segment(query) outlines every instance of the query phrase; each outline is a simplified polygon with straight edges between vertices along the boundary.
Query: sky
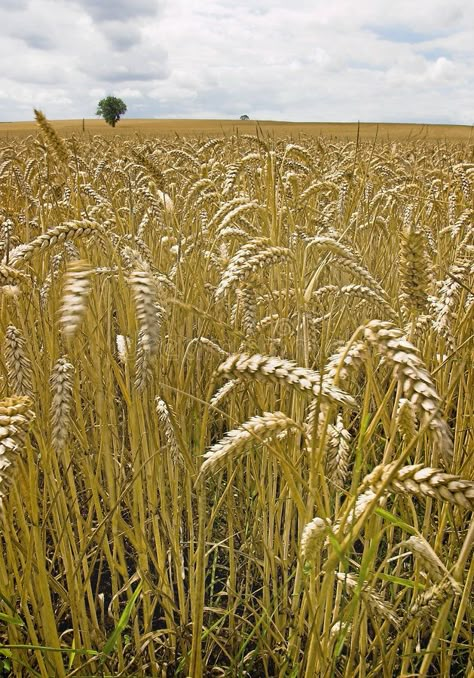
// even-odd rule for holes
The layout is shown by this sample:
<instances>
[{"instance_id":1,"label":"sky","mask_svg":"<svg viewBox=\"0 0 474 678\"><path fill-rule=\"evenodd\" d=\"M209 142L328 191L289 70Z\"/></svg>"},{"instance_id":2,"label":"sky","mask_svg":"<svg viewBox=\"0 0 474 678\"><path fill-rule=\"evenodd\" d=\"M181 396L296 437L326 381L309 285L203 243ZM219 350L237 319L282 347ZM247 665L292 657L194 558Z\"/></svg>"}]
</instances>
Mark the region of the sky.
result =
<instances>
[{"instance_id":1,"label":"sky","mask_svg":"<svg viewBox=\"0 0 474 678\"><path fill-rule=\"evenodd\" d=\"M33 120L33 106L42 110L49 119L92 118L101 97L111 94L122 98L128 106L127 116L141 118L237 118L244 113L253 119L300 121L359 121L474 124L474 0L253 0L0 0L0 121Z\"/></svg>"}]
</instances>

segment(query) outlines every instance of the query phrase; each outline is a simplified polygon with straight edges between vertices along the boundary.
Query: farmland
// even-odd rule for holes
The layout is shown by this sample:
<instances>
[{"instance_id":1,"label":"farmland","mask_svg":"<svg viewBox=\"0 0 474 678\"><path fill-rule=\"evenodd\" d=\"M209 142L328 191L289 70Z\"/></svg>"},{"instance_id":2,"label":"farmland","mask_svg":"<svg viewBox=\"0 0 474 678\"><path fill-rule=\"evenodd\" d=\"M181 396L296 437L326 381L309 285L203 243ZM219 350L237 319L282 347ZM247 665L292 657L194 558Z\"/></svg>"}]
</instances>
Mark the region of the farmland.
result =
<instances>
[{"instance_id":1,"label":"farmland","mask_svg":"<svg viewBox=\"0 0 474 678\"><path fill-rule=\"evenodd\" d=\"M96 119L74 120L60 120L51 122L53 129L61 136L83 135L83 128L86 136L98 134L105 136L129 136L134 135L145 136L150 135L162 137L191 136L202 138L218 136L230 136L236 133L262 133L266 136L298 139L302 137L316 138L320 136L345 140L353 140L357 138L399 141L403 140L440 142L444 141L468 143L473 140L473 126L431 124L361 123L350 122L342 123L311 122L303 123L264 121L173 119L130 119L125 117L113 129L102 120ZM24 137L36 133L35 122L1 122L0 127L0 138Z\"/></svg>"},{"instance_id":2,"label":"farmland","mask_svg":"<svg viewBox=\"0 0 474 678\"><path fill-rule=\"evenodd\" d=\"M394 126L301 126L210 121L121 121L114 130L97 121L52 123L38 113L39 126L7 122L0 126L0 539L0 671L15 676L281 676L465 676L474 670L472 621L474 470L474 257L474 151L469 128Z\"/></svg>"}]
</instances>

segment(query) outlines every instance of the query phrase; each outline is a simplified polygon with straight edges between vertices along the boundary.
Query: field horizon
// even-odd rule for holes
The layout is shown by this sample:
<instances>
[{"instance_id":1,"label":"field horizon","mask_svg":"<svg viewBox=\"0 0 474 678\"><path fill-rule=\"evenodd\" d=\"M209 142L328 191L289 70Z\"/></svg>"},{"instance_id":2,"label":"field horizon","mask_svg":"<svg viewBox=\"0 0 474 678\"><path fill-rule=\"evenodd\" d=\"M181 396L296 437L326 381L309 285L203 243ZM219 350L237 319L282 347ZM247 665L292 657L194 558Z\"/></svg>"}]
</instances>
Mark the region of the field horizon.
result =
<instances>
[{"instance_id":1,"label":"field horizon","mask_svg":"<svg viewBox=\"0 0 474 678\"><path fill-rule=\"evenodd\" d=\"M126 118L120 121L114 129L103 120L87 118L88 119L49 120L50 123L61 136L68 136L79 133L100 134L125 136L135 134L150 134L160 136L189 135L208 136L233 134L237 132L254 133L258 131L266 135L281 137L321 136L348 139L355 139L359 133L361 139L399 140L416 139L427 141L436 141L469 142L473 137L473 126L413 123L341 122L323 122L313 121L297 122L262 120L208 119ZM33 121L0 122L0 138L23 137L33 133L37 130L37 124Z\"/></svg>"}]
</instances>

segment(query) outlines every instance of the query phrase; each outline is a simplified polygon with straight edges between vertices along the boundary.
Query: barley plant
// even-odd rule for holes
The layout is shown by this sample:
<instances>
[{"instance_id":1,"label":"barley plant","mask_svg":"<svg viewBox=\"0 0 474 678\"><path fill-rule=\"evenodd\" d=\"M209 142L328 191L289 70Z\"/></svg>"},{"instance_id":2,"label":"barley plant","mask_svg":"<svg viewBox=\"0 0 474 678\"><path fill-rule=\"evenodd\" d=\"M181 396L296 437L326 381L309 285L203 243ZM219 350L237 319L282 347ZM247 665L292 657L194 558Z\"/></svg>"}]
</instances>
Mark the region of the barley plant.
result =
<instances>
[{"instance_id":1,"label":"barley plant","mask_svg":"<svg viewBox=\"0 0 474 678\"><path fill-rule=\"evenodd\" d=\"M474 489L474 152L472 144L333 140L300 136L297 140L237 134L220 138L86 137L61 139L39 111L37 136L0 141L0 673L16 677L157 676L327 677L466 676L474 673L473 597Z\"/></svg>"}]
</instances>

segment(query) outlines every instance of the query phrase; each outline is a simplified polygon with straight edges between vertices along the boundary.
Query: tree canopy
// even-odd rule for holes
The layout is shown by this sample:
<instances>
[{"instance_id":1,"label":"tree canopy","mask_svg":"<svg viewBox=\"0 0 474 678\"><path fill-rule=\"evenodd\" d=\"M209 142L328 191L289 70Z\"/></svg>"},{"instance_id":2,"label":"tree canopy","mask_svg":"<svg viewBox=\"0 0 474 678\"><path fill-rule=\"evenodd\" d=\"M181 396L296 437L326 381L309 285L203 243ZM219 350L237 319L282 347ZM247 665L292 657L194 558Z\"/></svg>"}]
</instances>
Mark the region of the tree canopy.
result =
<instances>
[{"instance_id":1,"label":"tree canopy","mask_svg":"<svg viewBox=\"0 0 474 678\"><path fill-rule=\"evenodd\" d=\"M126 113L127 107L125 103L119 98L112 96L107 96L99 101L96 114L104 118L105 121L113 127L120 119L122 115Z\"/></svg>"}]
</instances>

